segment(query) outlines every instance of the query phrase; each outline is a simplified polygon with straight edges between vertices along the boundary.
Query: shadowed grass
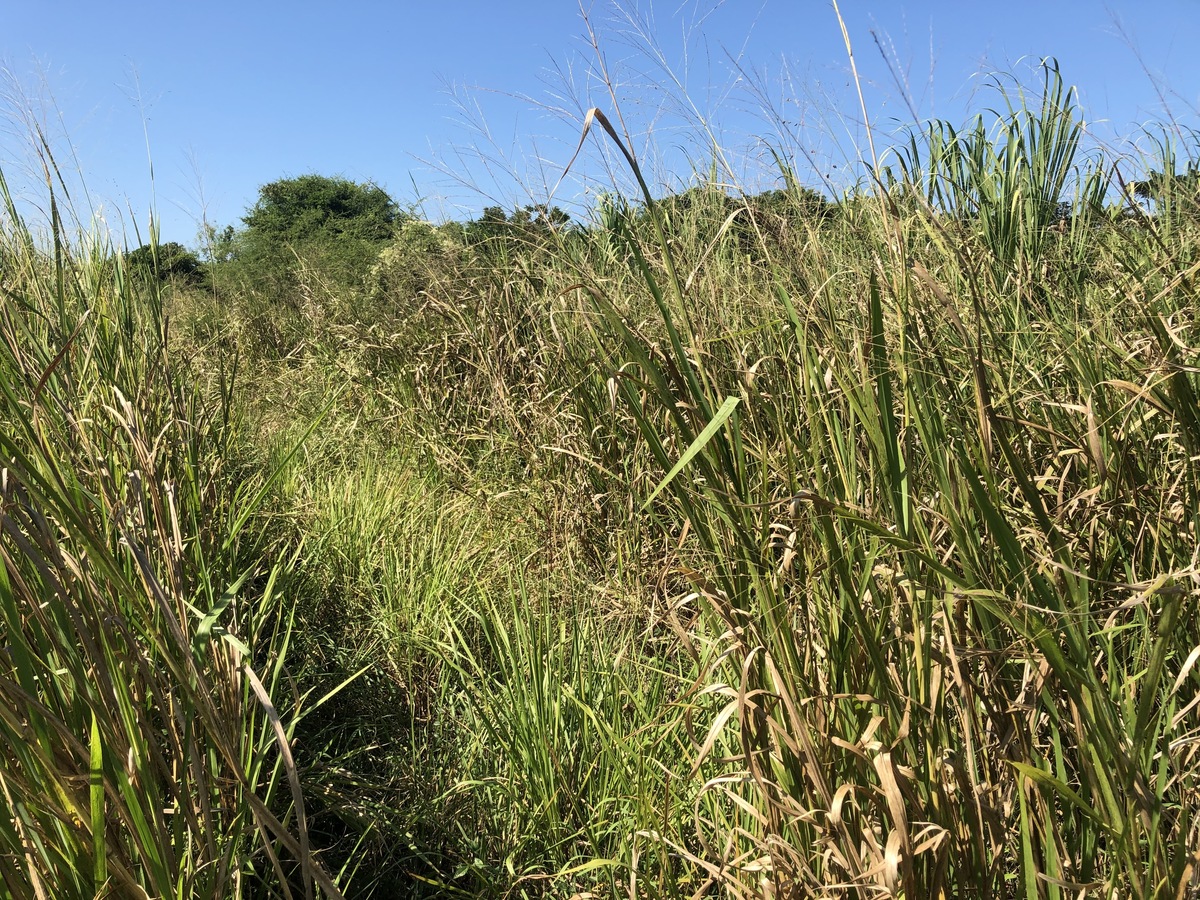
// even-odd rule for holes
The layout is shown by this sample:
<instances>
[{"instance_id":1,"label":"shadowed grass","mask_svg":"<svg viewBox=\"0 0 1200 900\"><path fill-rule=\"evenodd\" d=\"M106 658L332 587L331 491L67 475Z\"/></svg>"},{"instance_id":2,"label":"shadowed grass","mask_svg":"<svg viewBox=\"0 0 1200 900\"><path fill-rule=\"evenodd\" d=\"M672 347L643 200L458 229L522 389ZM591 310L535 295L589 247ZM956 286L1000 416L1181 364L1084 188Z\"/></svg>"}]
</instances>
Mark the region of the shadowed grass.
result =
<instances>
[{"instance_id":1,"label":"shadowed grass","mask_svg":"<svg viewBox=\"0 0 1200 900\"><path fill-rule=\"evenodd\" d=\"M168 351L167 330L157 295L139 291L105 242L96 238L69 241L51 192L51 245L43 251L25 229L0 181L7 212L0 255L4 300L0 316L0 498L0 762L0 785L9 814L0 819L0 878L13 897L171 896L241 896L264 889L284 894L341 896L310 848L290 736L296 710L283 688L290 619L274 588L270 548L244 530L261 497L261 479L235 488L222 474L237 435L227 407L190 384L187 369Z\"/></svg>"}]
</instances>

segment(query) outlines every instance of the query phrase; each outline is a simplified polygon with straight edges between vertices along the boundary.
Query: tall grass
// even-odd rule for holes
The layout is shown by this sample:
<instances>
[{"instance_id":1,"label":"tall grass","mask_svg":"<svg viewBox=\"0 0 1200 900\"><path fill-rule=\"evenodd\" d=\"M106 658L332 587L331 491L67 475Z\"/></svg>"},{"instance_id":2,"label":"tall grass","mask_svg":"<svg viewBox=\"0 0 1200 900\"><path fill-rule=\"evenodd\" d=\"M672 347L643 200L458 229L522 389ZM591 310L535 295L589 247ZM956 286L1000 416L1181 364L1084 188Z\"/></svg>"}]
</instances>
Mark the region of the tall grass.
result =
<instances>
[{"instance_id":1,"label":"tall grass","mask_svg":"<svg viewBox=\"0 0 1200 900\"><path fill-rule=\"evenodd\" d=\"M7 813L0 818L0 878L7 896L37 898L112 896L341 896L310 847L290 737L301 705L289 696L284 670L291 624L286 604L276 593L270 547L247 529L261 498L261 478L236 485L225 474L238 438L226 382L209 392L190 378L188 368L172 351L158 295L138 287L103 237L70 237L50 190L51 228L44 247L23 224L1 179L5 215L0 260L3 305L0 309L0 493L0 785Z\"/></svg>"},{"instance_id":2,"label":"tall grass","mask_svg":"<svg viewBox=\"0 0 1200 900\"><path fill-rule=\"evenodd\" d=\"M1017 106L996 147L979 126L966 140L936 127L913 139L909 160L932 160L929 170L911 166L902 185L933 202L904 218L889 204L857 236L822 231L822 245L775 263L757 285L775 287L750 338L707 326L719 306L679 279L651 193L643 192L649 230L617 222L631 265L659 312L664 340L648 343L610 292L593 286L585 294L597 314L594 344L643 444L660 468L659 516L686 522L699 554L689 576L726 648L711 664L712 690L729 698L697 754L702 769L723 730L734 728L741 751L705 789L723 792L747 814L729 824L719 858L701 859L733 895L1050 896L1097 891L1106 896L1185 896L1196 890L1196 792L1189 716L1196 691L1195 385L1191 274L1175 259L1092 225L1087 239L1113 249L1093 279L1032 265L1051 256L1073 265L1081 238L1052 230L1053 212L1070 176L1080 130L1053 69L1038 113ZM1032 316L1025 304L1031 285L1048 298L1071 285L1071 298ZM722 304L739 276L723 270L712 277ZM1091 201L1104 191L1094 168L1078 178ZM608 417L592 394L580 397L590 422ZM627 143L594 111L644 184ZM947 216L969 201L973 215L965 232ZM822 262L837 253L840 272Z\"/></svg>"},{"instance_id":3,"label":"tall grass","mask_svg":"<svg viewBox=\"0 0 1200 900\"><path fill-rule=\"evenodd\" d=\"M1073 90L1065 84L1056 61L1043 60L1041 98L1032 108L1019 82L1008 88L998 79L996 89L1006 108L991 121L979 114L967 129L958 130L950 122L936 121L913 133L898 153L897 172L880 172L901 193L915 189L928 208L972 224L956 238L979 241L981 251L990 256L992 274L999 289L1013 276L1033 287L1041 277L1040 267L1051 246L1066 265L1081 266L1093 236L1089 225L1103 202L1109 183L1103 166L1078 162L1085 129Z\"/></svg>"},{"instance_id":4,"label":"tall grass","mask_svg":"<svg viewBox=\"0 0 1200 900\"><path fill-rule=\"evenodd\" d=\"M1196 244L1185 179L1136 209L1106 179L1129 163L1085 154L1075 97L1048 64L1037 96L1007 92L994 119L919 127L870 190L826 206L782 167L780 193L742 198L716 182L658 202L626 135L592 113L643 191L637 200L607 196L587 227L494 235L482 246L423 225L381 259L377 289L341 296L303 259L295 297L162 294L131 275L102 242L68 238L60 221L41 243L10 213L0 260L1 489L0 785L12 814L0 820L0 876L13 896L457 895L503 897L1187 897L1197 895L1197 483ZM1173 142L1147 169L1192 171Z\"/></svg>"}]
</instances>

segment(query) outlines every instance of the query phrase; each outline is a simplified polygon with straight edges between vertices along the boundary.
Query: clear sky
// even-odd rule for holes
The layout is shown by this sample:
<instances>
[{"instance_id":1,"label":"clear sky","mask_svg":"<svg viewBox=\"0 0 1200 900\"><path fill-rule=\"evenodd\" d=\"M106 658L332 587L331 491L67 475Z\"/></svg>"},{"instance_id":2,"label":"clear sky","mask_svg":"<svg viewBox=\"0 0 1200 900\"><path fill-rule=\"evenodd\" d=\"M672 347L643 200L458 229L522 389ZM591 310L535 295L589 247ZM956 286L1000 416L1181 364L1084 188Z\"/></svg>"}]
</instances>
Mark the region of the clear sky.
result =
<instances>
[{"instance_id":1,"label":"clear sky","mask_svg":"<svg viewBox=\"0 0 1200 900\"><path fill-rule=\"evenodd\" d=\"M114 231L145 230L153 205L165 239L195 245L200 221L235 225L266 181L313 172L378 183L404 204L419 202L429 219L471 216L493 201L509 205L542 199L576 149L583 111L592 103L613 111L597 62L603 59L638 147L660 182L677 188L714 160L704 125L717 132L731 177L758 180L771 148L796 159L803 178L816 186L850 168L864 136L842 36L830 0L676 0L584 3L602 55L593 50L579 4L571 0L387 2L380 0L209 0L203 3L0 0L0 62L6 70L0 107L0 164L11 183L28 198L28 119L42 120L64 168L81 172L88 196L75 187L76 208L98 208ZM1017 72L1031 86L1037 59L1053 54L1080 96L1093 132L1102 142L1137 136L1145 123L1170 120L1200 126L1200 0L1002 0L841 0L872 121L882 139L913 119L939 116L960 124L969 112L999 102L985 75L996 70ZM596 142L554 196L566 205L608 187L610 177Z\"/></svg>"}]
</instances>

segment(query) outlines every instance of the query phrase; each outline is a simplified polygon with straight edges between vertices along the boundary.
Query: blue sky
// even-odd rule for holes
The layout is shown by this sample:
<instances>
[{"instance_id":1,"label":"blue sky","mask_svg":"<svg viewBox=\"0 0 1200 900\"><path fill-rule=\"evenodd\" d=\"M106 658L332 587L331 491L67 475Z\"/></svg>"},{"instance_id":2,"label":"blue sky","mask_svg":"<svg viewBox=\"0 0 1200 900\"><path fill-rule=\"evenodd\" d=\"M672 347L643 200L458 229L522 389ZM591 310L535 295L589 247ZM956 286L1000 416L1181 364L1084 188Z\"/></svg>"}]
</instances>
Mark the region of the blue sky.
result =
<instances>
[{"instance_id":1,"label":"blue sky","mask_svg":"<svg viewBox=\"0 0 1200 900\"><path fill-rule=\"evenodd\" d=\"M311 171L378 183L403 203L417 203L431 219L471 216L494 201L510 206L543 198L576 148L582 111L594 102L610 113L613 105L597 69L603 58L638 149L659 182L677 188L714 161L707 127L726 151L717 161L722 177L769 187L763 164L773 150L795 158L805 181L849 172L865 137L840 29L829 0L755 0L586 3L602 56L596 56L579 5L571 0L405 2L222 0L197 3L10 1L4 5L0 60L6 72L0 99L0 167L22 195L36 204L37 191L29 187L28 119L42 120L65 170L78 171L87 191L74 187L77 210L98 209L114 232L144 232L154 207L163 239L195 244L200 221L236 225L262 183ZM1103 143L1136 136L1146 123L1170 119L1195 126L1200 105L1200 0L1112 1L841 0L872 121L882 141L916 116L963 121L968 112L998 102L985 73L1010 70L1034 85L1036 60L1052 54L1079 92L1093 133ZM623 176L609 172L597 135L555 198L577 204Z\"/></svg>"}]
</instances>

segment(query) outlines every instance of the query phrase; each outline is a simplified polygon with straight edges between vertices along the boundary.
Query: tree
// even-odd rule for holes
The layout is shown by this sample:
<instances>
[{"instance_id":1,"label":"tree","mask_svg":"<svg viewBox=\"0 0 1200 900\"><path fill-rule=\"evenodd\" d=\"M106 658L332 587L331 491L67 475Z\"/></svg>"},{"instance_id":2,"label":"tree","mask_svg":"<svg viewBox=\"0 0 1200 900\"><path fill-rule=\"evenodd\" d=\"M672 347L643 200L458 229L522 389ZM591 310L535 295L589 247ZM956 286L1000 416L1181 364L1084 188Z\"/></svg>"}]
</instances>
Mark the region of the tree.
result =
<instances>
[{"instance_id":1,"label":"tree","mask_svg":"<svg viewBox=\"0 0 1200 900\"><path fill-rule=\"evenodd\" d=\"M197 255L177 242L168 242L155 246L147 244L127 253L125 258L129 269L147 278L154 278L160 281L174 281L194 285L204 284L204 271Z\"/></svg>"},{"instance_id":2,"label":"tree","mask_svg":"<svg viewBox=\"0 0 1200 900\"><path fill-rule=\"evenodd\" d=\"M228 262L236 256L237 248L235 231L232 225L228 225L222 230L211 224L205 223L203 232L204 240L203 252L205 261L211 265Z\"/></svg>"},{"instance_id":3,"label":"tree","mask_svg":"<svg viewBox=\"0 0 1200 900\"><path fill-rule=\"evenodd\" d=\"M484 207L481 218L465 223L465 233L468 243L476 245L499 238L506 241L512 239L527 242L547 237L566 228L570 221L570 215L557 206L551 207L545 204L534 204L515 209L509 217L500 206Z\"/></svg>"},{"instance_id":4,"label":"tree","mask_svg":"<svg viewBox=\"0 0 1200 900\"><path fill-rule=\"evenodd\" d=\"M287 289L295 284L298 261L317 269L335 285L347 288L359 287L382 246L389 242L404 214L388 194L376 185L356 183L343 178L311 174L272 182L260 188L258 200L242 219L246 227L239 242L239 260L245 273L261 288Z\"/></svg>"},{"instance_id":5,"label":"tree","mask_svg":"<svg viewBox=\"0 0 1200 900\"><path fill-rule=\"evenodd\" d=\"M1130 195L1145 201L1154 201L1158 210L1180 205L1193 206L1200 195L1200 165L1190 161L1182 173L1151 171L1145 181L1136 181L1126 184L1126 190Z\"/></svg>"},{"instance_id":6,"label":"tree","mask_svg":"<svg viewBox=\"0 0 1200 900\"><path fill-rule=\"evenodd\" d=\"M400 209L384 190L372 184L359 184L343 178L312 174L273 182L260 188L258 201L243 219L249 232L263 239L279 242L302 242L318 237L349 237L362 240L385 241L392 236L394 226L402 214Z\"/></svg>"}]
</instances>

